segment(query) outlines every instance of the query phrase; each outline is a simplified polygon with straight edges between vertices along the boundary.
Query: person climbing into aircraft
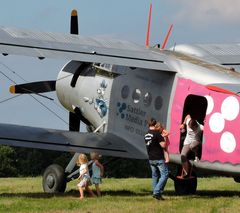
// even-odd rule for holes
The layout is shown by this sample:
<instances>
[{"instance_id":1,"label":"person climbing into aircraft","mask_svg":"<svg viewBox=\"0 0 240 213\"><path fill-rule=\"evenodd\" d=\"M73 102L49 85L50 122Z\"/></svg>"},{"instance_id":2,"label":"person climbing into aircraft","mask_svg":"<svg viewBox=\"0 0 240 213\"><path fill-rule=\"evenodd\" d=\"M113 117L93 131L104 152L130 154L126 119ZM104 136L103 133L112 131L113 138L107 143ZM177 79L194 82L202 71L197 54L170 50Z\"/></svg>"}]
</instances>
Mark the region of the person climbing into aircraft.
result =
<instances>
[{"instance_id":1,"label":"person climbing into aircraft","mask_svg":"<svg viewBox=\"0 0 240 213\"><path fill-rule=\"evenodd\" d=\"M163 137L160 133L161 132L157 131L155 127L157 123L155 119L151 118L148 124L149 125L149 129L144 138L146 144L150 167L152 172L152 180L153 194L153 198L157 199L158 200L165 200L162 196L163 191L165 186L167 182L168 176L169 173L167 164L165 162L164 153L163 149L166 148L166 142Z\"/></svg>"},{"instance_id":2,"label":"person climbing into aircraft","mask_svg":"<svg viewBox=\"0 0 240 213\"><path fill-rule=\"evenodd\" d=\"M77 165L80 166L79 171L79 176L78 178L80 181L77 185L79 189L80 195L80 199L81 201L84 197L84 189L89 193L91 197L95 197L95 195L91 189L89 187L91 184L90 176L88 166L88 160L86 155L84 154L80 154L77 163Z\"/></svg>"},{"instance_id":3,"label":"person climbing into aircraft","mask_svg":"<svg viewBox=\"0 0 240 213\"><path fill-rule=\"evenodd\" d=\"M96 190L98 198L99 197L101 196L101 193L99 185L102 183L102 179L104 171L104 169L103 165L99 162L100 156L98 153L94 152L90 153L91 160L93 161L92 166L92 173L91 180L93 185L94 183Z\"/></svg>"},{"instance_id":4,"label":"person climbing into aircraft","mask_svg":"<svg viewBox=\"0 0 240 213\"><path fill-rule=\"evenodd\" d=\"M169 136L169 133L160 122L157 122L156 126L155 127L156 130L159 131L166 142L166 147L162 150L164 150L165 163L169 163L170 159L168 149L168 147L170 143L168 136Z\"/></svg>"},{"instance_id":5,"label":"person climbing into aircraft","mask_svg":"<svg viewBox=\"0 0 240 213\"><path fill-rule=\"evenodd\" d=\"M203 131L203 125L199 124L197 121L197 120L190 118L192 117L188 114L185 118L183 123L180 125L180 129L183 130L186 128L187 132L186 135L181 152L181 159L183 170L183 177L187 178L189 175L189 162L187 158L188 155L191 150L195 153L195 161L197 161L199 160L198 155L198 150L201 143L201 135Z\"/></svg>"}]
</instances>

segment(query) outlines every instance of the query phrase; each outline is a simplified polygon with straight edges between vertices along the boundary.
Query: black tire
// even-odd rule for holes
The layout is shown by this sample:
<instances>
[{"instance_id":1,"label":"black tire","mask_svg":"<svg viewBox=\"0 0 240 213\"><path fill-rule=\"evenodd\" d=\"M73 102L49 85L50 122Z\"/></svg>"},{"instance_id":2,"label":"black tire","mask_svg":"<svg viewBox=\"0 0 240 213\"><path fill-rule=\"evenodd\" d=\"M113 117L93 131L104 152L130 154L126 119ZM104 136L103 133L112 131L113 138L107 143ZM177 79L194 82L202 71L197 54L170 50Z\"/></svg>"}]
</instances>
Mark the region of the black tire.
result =
<instances>
[{"instance_id":1,"label":"black tire","mask_svg":"<svg viewBox=\"0 0 240 213\"><path fill-rule=\"evenodd\" d=\"M233 178L236 183L240 183L240 177L238 176L237 176L233 177Z\"/></svg>"},{"instance_id":2,"label":"black tire","mask_svg":"<svg viewBox=\"0 0 240 213\"><path fill-rule=\"evenodd\" d=\"M45 169L43 176L42 184L44 192L49 193L55 193L64 192L66 188L66 180L64 170L62 167L56 164L52 164Z\"/></svg>"}]
</instances>

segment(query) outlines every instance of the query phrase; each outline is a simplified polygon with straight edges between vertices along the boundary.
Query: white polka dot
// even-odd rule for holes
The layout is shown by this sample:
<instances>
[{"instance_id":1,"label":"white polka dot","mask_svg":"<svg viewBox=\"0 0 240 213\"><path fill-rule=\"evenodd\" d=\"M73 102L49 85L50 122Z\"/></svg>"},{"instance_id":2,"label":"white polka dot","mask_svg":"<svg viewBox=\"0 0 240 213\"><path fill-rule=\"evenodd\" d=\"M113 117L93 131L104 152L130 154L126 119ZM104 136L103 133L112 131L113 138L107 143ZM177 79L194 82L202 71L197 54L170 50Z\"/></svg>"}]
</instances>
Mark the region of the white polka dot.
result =
<instances>
[{"instance_id":1,"label":"white polka dot","mask_svg":"<svg viewBox=\"0 0 240 213\"><path fill-rule=\"evenodd\" d=\"M232 96L228 97L223 101L221 108L221 112L222 114L225 119L231 121L235 119L239 114L239 104L238 99Z\"/></svg>"},{"instance_id":2,"label":"white polka dot","mask_svg":"<svg viewBox=\"0 0 240 213\"><path fill-rule=\"evenodd\" d=\"M222 115L222 114L217 112L217 113L212 114L209 120L209 124L211 131L215 133L219 133L223 130L225 125L225 121Z\"/></svg>"},{"instance_id":3,"label":"white polka dot","mask_svg":"<svg viewBox=\"0 0 240 213\"><path fill-rule=\"evenodd\" d=\"M236 142L235 138L233 134L229 132L224 132L221 137L220 142L220 146L223 151L227 153L231 153L235 150L236 146Z\"/></svg>"},{"instance_id":4,"label":"white polka dot","mask_svg":"<svg viewBox=\"0 0 240 213\"><path fill-rule=\"evenodd\" d=\"M206 104L208 104L207 107L206 115L210 114L212 111L214 107L214 102L212 97L207 95L204 97L206 98L208 103Z\"/></svg>"}]
</instances>

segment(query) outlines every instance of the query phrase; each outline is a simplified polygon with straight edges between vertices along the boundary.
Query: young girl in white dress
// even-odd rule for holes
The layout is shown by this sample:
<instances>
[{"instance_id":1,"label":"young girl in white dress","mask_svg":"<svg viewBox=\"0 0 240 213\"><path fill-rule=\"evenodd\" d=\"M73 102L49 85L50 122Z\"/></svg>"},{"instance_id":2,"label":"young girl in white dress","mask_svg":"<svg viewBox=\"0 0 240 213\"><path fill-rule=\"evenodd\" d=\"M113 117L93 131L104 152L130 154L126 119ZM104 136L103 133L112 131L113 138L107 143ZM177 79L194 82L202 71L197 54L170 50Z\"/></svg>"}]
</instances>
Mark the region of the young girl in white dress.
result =
<instances>
[{"instance_id":1,"label":"young girl in white dress","mask_svg":"<svg viewBox=\"0 0 240 213\"><path fill-rule=\"evenodd\" d=\"M80 181L77 185L79 189L80 195L80 197L81 201L84 197L84 189L91 195L89 196L95 197L95 195L91 189L90 190L89 185L91 185L91 182L88 167L88 160L86 155L84 154L80 154L77 163L77 165L80 166L79 171L79 176L78 178Z\"/></svg>"}]
</instances>

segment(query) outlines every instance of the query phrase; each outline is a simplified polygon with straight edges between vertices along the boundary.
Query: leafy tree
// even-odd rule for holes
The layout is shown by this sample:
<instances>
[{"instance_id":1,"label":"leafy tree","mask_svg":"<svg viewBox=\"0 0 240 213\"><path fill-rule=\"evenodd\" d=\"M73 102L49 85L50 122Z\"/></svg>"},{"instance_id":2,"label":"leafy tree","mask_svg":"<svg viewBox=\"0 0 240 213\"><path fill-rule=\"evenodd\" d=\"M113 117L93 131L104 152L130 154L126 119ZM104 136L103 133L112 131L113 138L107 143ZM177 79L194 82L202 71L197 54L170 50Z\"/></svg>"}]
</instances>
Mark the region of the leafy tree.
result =
<instances>
[{"instance_id":1,"label":"leafy tree","mask_svg":"<svg viewBox=\"0 0 240 213\"><path fill-rule=\"evenodd\" d=\"M16 176L17 174L16 164L15 163L16 153L14 149L8 146L0 146L0 163L1 161L0 168L0 177L9 177Z\"/></svg>"}]
</instances>

